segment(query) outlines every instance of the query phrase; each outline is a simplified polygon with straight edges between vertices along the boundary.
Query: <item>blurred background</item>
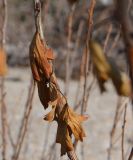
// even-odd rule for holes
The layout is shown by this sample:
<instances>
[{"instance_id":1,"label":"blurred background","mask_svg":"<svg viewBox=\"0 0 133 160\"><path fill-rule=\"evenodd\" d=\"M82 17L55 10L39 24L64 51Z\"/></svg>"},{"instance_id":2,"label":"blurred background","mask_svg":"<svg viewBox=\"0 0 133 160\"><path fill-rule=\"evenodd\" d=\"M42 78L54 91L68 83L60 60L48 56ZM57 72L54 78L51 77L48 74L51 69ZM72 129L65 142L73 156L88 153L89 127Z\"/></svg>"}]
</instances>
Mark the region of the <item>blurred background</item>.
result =
<instances>
[{"instance_id":1,"label":"blurred background","mask_svg":"<svg viewBox=\"0 0 133 160\"><path fill-rule=\"evenodd\" d=\"M6 160L13 160L13 156L18 137L27 103L28 92L30 84L31 72L29 65L29 47L35 31L33 0L7 0L7 25L6 23L5 49L7 57L8 73L5 79L5 101L7 113L6 132ZM68 101L71 106L76 109L76 112L80 113L81 109L80 102L82 98L84 85L82 79L81 59L82 59L83 50L85 46L87 30L88 11L90 4L90 0L81 0L77 3L73 14L71 39L69 41L69 17L71 13L71 6L67 0L42 0L42 19L44 36L47 43L54 51L56 58L54 61L54 69L58 78L59 84L62 90L65 91L65 87L66 66L65 66L67 54L69 50L71 68L70 73L70 79L68 97ZM109 160L109 153L110 155L110 159L122 159L121 143L122 143L121 139L124 111L124 106L127 104L128 98L118 96L110 80L106 85L108 91L101 94L101 93L92 73L88 77L88 98L87 109L85 113L89 115L89 119L83 124L87 135L82 145L79 141L76 150L79 160ZM57 123L55 122L49 123L44 121L43 118L48 111L44 111L43 107L39 100L37 91L36 89L33 101L32 110L30 114L26 132L21 150L19 156L18 160L68 160L67 156L60 157L60 145L55 143ZM114 59L122 71L127 71L127 64L125 56L125 48L121 37L120 28L117 24L113 23L113 17L115 6L113 0L96 0L96 4L94 12L93 23L93 38L97 41L104 47L106 42L108 41L108 43L104 49L106 55ZM133 117L131 104L128 103L126 118L124 146L124 154L125 160L127 159L133 145ZM119 106L120 106L118 122L113 136L111 138L111 131L112 131L116 113ZM133 21L133 4L130 9L130 17ZM0 1L0 17L2 14L2 1ZM0 140L0 151L2 151L2 137ZM0 159L2 159L2 154L0 154ZM0 136L2 132L0 128ZM0 24L1 27L2 18Z\"/></svg>"}]
</instances>

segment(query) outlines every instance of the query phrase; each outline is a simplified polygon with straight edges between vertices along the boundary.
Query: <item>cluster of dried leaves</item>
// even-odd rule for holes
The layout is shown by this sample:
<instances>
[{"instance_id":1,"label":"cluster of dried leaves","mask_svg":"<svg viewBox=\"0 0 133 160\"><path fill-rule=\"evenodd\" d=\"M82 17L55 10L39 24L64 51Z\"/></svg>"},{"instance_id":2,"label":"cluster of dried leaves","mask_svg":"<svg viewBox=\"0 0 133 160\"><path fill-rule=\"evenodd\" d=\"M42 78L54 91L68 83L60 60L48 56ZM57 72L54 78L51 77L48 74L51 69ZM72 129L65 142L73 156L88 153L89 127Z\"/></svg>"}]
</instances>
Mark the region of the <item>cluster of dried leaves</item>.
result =
<instances>
[{"instance_id":1,"label":"cluster of dried leaves","mask_svg":"<svg viewBox=\"0 0 133 160\"><path fill-rule=\"evenodd\" d=\"M85 136L84 130L83 129L81 125L81 122L87 119L87 117L76 114L69 106L65 97L60 90L59 86L58 86L56 77L53 71L52 64L52 60L54 59L54 55L52 49L48 48L45 44L43 40L41 38L40 33L36 32L31 43L30 48L30 62L34 80L36 81L38 88L38 92L40 100L45 109L51 106L52 110L46 115L45 114L44 120L51 121L57 121L58 125L56 140L56 142L61 144L61 155L65 154L67 152L74 150L73 144L71 139L71 135L73 134L76 140L80 140L82 141Z\"/></svg>"},{"instance_id":2,"label":"cluster of dried leaves","mask_svg":"<svg viewBox=\"0 0 133 160\"><path fill-rule=\"evenodd\" d=\"M93 41L91 41L90 44L90 49L93 63L94 67L94 71L97 77L100 89L101 89L101 93L102 92L106 90L105 86L105 82L111 79L115 87L118 94L122 96L131 96L131 84L130 80L126 74L118 69L118 67L115 63L111 58L105 56L103 52L102 48L97 42Z\"/></svg>"},{"instance_id":3,"label":"cluster of dried leaves","mask_svg":"<svg viewBox=\"0 0 133 160\"><path fill-rule=\"evenodd\" d=\"M3 48L0 48L0 76L5 76L7 72L7 67L6 60L6 56L5 52Z\"/></svg>"}]
</instances>

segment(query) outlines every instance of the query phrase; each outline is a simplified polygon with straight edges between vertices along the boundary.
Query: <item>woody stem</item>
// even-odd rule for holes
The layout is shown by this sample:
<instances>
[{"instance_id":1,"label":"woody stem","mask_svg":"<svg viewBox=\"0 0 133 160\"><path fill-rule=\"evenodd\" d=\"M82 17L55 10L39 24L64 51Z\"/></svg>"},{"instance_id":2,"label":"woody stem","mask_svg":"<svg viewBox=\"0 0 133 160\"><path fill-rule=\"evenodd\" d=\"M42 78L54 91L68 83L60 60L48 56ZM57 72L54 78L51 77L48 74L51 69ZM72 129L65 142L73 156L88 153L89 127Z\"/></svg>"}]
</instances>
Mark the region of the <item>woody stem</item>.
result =
<instances>
[{"instance_id":1,"label":"woody stem","mask_svg":"<svg viewBox=\"0 0 133 160\"><path fill-rule=\"evenodd\" d=\"M34 12L35 20L36 32L37 30L40 34L42 40L44 40L44 37L42 27L41 14L41 4L40 0L34 0Z\"/></svg>"}]
</instances>

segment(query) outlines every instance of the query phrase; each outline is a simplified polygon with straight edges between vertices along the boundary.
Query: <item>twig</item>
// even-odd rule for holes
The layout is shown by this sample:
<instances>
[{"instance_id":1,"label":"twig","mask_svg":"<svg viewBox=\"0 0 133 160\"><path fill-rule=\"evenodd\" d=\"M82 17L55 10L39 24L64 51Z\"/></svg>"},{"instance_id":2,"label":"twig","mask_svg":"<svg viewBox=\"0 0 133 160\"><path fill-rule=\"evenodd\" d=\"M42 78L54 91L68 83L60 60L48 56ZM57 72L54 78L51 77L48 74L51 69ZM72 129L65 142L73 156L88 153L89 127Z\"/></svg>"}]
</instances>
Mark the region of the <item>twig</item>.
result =
<instances>
[{"instance_id":1,"label":"twig","mask_svg":"<svg viewBox=\"0 0 133 160\"><path fill-rule=\"evenodd\" d=\"M93 23L93 15L94 9L96 2L95 0L91 0L90 5L89 13L88 18L88 31L86 40L86 44L84 52L85 56L85 66L86 64L85 69L84 78L85 76L84 85L84 89L83 98L81 112L83 114L85 110L86 102L86 97L87 83L87 78L89 66L89 43L91 36L92 27Z\"/></svg>"},{"instance_id":2,"label":"twig","mask_svg":"<svg viewBox=\"0 0 133 160\"><path fill-rule=\"evenodd\" d=\"M132 83L131 82L132 86L132 90L133 88L133 46L132 31L133 33L132 28L133 28L132 25L131 21L129 17L129 10L131 2L131 0L116 0L116 5L115 16L117 20L121 25L123 38L125 45L126 49L127 53L126 51L126 56L128 61L129 67L130 76Z\"/></svg>"},{"instance_id":3,"label":"twig","mask_svg":"<svg viewBox=\"0 0 133 160\"><path fill-rule=\"evenodd\" d=\"M94 31L98 29L104 25L105 27L105 24L110 24L110 22L113 23L115 23L114 18L114 16L109 16L111 17L108 17L104 19L99 22L96 22L98 23L94 24L93 30L94 28Z\"/></svg>"},{"instance_id":4,"label":"twig","mask_svg":"<svg viewBox=\"0 0 133 160\"><path fill-rule=\"evenodd\" d=\"M71 78L73 70L74 68L74 64L76 63L74 63L76 56L76 55L78 52L80 42L81 38L81 36L83 29L84 22L85 21L81 20L79 26L78 27L77 36L74 48L74 51L72 53L71 62L69 66L69 74Z\"/></svg>"},{"instance_id":5,"label":"twig","mask_svg":"<svg viewBox=\"0 0 133 160\"><path fill-rule=\"evenodd\" d=\"M6 155L7 151L6 147L7 148L6 146L7 142L6 134L7 130L6 129L6 116L7 118L6 113L6 108L3 94L4 92L4 78L1 79L0 93L2 98L1 105L1 119L2 133L2 159L5 160L6 160Z\"/></svg>"},{"instance_id":6,"label":"twig","mask_svg":"<svg viewBox=\"0 0 133 160\"><path fill-rule=\"evenodd\" d=\"M86 39L86 45L84 50L84 54L83 52L85 58L85 62L84 75L84 86L83 97L82 102L81 113L82 115L85 111L87 107L86 108L87 104L87 80L89 68L89 43L91 36L93 21L93 17L94 9L96 2L95 0L91 0L90 3L90 5L88 17L88 31ZM82 159L84 159L84 144L82 144L81 152L82 156Z\"/></svg>"},{"instance_id":7,"label":"twig","mask_svg":"<svg viewBox=\"0 0 133 160\"><path fill-rule=\"evenodd\" d=\"M21 124L19 131L19 132L16 144L14 151L14 153L12 157L12 160L18 160L19 156L22 146L26 133L27 129L28 122L29 118L32 108L33 96L34 96L35 88L35 84L31 78L30 88L29 86L29 91L26 104L25 106L25 110L23 118Z\"/></svg>"},{"instance_id":8,"label":"twig","mask_svg":"<svg viewBox=\"0 0 133 160\"><path fill-rule=\"evenodd\" d=\"M113 144L113 140L116 130L116 129L119 119L120 116L118 116L122 113L120 113L120 109L124 106L125 106L126 102L127 104L127 99L123 101L122 97L121 96L118 100L118 103L116 109L114 120L112 129L110 133L110 145L108 151L108 160L110 160L111 156L111 151L113 147L114 143Z\"/></svg>"},{"instance_id":9,"label":"twig","mask_svg":"<svg viewBox=\"0 0 133 160\"><path fill-rule=\"evenodd\" d=\"M69 91L69 87L70 73L70 67L69 69L70 61L70 56L71 44L72 36L72 32L73 18L76 6L76 3L72 4L72 5L70 9L70 12L68 18L68 30L67 43L67 47L66 62L65 63L66 67L65 65L66 70L65 83L65 95L67 96Z\"/></svg>"},{"instance_id":10,"label":"twig","mask_svg":"<svg viewBox=\"0 0 133 160\"><path fill-rule=\"evenodd\" d=\"M113 29L112 24L110 24L108 30L104 44L103 50L105 54L106 53L107 47L109 40L112 30Z\"/></svg>"},{"instance_id":11,"label":"twig","mask_svg":"<svg viewBox=\"0 0 133 160\"><path fill-rule=\"evenodd\" d=\"M7 132L11 145L13 149L15 148L15 144L11 133L11 129L9 124L6 118L6 122Z\"/></svg>"},{"instance_id":12,"label":"twig","mask_svg":"<svg viewBox=\"0 0 133 160\"><path fill-rule=\"evenodd\" d=\"M1 24L0 30L1 34L0 39L0 47L2 47L3 48L5 44L6 40L6 32L7 18L7 0L2 0L1 12L2 11L3 11L1 15L3 17L2 20L3 20Z\"/></svg>"},{"instance_id":13,"label":"twig","mask_svg":"<svg viewBox=\"0 0 133 160\"><path fill-rule=\"evenodd\" d=\"M124 157L124 139L125 131L126 117L127 108L127 104L125 104L124 116L122 128L122 136L121 145L122 159L122 160L126 159Z\"/></svg>"},{"instance_id":14,"label":"twig","mask_svg":"<svg viewBox=\"0 0 133 160\"><path fill-rule=\"evenodd\" d=\"M110 55L111 54L113 49L115 48L117 43L119 39L121 34L121 30L119 29L116 35L116 37L115 37L113 42L109 50L108 51L108 55Z\"/></svg>"},{"instance_id":15,"label":"twig","mask_svg":"<svg viewBox=\"0 0 133 160\"><path fill-rule=\"evenodd\" d=\"M0 86L1 102L1 119L2 135L2 159L5 160L6 160L7 146L6 147L7 142L6 135L7 132L6 127L6 117L7 119L6 110L5 100L4 97L5 99L4 86L5 88L4 83L4 78L3 76L0 80ZM3 17L3 23L1 23L2 25L0 29L1 31L0 46L2 48L6 47L5 46L5 39L7 19L7 2L6 0L2 0L2 8L0 9L3 9L2 15Z\"/></svg>"},{"instance_id":16,"label":"twig","mask_svg":"<svg viewBox=\"0 0 133 160\"><path fill-rule=\"evenodd\" d=\"M41 15L41 5L40 0L34 0L34 12L35 20L36 32L37 30L40 34L42 40L44 40L44 37L42 28Z\"/></svg>"}]
</instances>

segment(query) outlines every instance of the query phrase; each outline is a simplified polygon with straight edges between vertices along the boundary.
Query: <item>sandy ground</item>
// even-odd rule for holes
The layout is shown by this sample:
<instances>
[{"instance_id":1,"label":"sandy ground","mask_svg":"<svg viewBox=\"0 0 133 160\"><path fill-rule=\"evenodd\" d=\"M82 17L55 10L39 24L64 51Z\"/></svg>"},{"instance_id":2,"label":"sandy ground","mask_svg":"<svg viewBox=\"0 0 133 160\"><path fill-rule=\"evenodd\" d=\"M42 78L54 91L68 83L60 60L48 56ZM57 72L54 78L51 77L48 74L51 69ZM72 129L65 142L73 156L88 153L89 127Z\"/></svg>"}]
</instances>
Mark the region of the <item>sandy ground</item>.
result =
<instances>
[{"instance_id":1,"label":"sandy ground","mask_svg":"<svg viewBox=\"0 0 133 160\"><path fill-rule=\"evenodd\" d=\"M112 126L114 118L118 98L111 84L112 83L107 84L108 92L101 95L97 87L92 90L91 95L89 99L88 106L86 114L90 117L88 121L84 123L84 127L88 136L84 140L83 146L80 142L76 151L79 158L79 160L107 160L107 151L109 144L110 133ZM23 148L22 148L19 160L41 160L42 154L43 153L44 160L49 160L48 155L54 155L52 160L68 160L67 156L60 158L60 145L58 144L52 148L52 152L49 153L49 149L55 141L57 123L55 122L50 123L43 121L43 116L48 111L44 111L42 104L41 106L36 90L36 93L34 97L33 108L30 118L28 127L28 131L26 136L24 142ZM25 104L30 80L30 70L26 69L10 68L8 76L6 78L6 102L8 114L8 120L10 125L11 131L14 141L16 141L16 137L18 133L22 116L24 109ZM132 144L133 146L133 123L131 106L128 104L126 120L125 139L125 157L127 160ZM118 139L113 148L112 153L112 160L121 160L121 138L123 114L118 125L114 141ZM77 89L77 81L71 81L70 88L70 93L68 98L71 106L73 106L74 101L75 93ZM13 150L12 149L9 140L7 144L8 148L8 159L12 154ZM59 84L63 90L64 84L62 80L59 80ZM80 156L84 153L84 157ZM1 160L1 154L0 157Z\"/></svg>"}]
</instances>

